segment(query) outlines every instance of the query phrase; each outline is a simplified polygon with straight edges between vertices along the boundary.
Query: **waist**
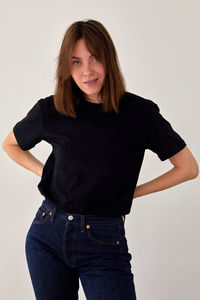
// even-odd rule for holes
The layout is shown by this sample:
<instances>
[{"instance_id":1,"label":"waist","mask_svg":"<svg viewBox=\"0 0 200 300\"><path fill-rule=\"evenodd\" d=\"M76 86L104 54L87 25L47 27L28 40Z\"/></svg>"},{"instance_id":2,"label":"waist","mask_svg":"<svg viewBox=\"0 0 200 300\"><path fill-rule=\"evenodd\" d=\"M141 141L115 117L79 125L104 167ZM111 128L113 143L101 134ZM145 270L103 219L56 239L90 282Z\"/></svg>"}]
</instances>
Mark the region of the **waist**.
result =
<instances>
[{"instance_id":1,"label":"waist","mask_svg":"<svg viewBox=\"0 0 200 300\"><path fill-rule=\"evenodd\" d=\"M71 212L65 212L63 209L59 208L53 203L47 199L44 199L41 206L46 207L50 213L52 219L54 218L55 214L66 220L68 220L73 223L78 223L84 219L84 221L90 221L90 223L96 224L100 224L104 223L109 224L116 223L125 222L125 215L123 215L119 217L106 217L89 214L79 214Z\"/></svg>"}]
</instances>

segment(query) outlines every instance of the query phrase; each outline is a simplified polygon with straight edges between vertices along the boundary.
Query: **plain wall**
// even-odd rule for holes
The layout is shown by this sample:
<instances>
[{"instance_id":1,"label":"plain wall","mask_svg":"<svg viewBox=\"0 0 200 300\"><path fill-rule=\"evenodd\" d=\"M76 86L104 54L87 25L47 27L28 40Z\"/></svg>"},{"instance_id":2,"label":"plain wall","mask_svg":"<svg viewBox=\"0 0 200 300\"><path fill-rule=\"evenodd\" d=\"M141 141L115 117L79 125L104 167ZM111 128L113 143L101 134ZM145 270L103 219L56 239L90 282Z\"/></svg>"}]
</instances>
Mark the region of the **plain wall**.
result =
<instances>
[{"instance_id":1,"label":"plain wall","mask_svg":"<svg viewBox=\"0 0 200 300\"><path fill-rule=\"evenodd\" d=\"M40 98L49 96L54 92L56 60L65 30L75 21L91 18L98 20L107 28L115 45L126 84L129 91L154 101L159 105L161 114L170 122L172 127L183 137L199 164L199 148L200 144L199 131L199 115L200 109L199 100L200 40L200 20L199 15L200 5L198 1L161 1L157 0L115 1L44 1L7 0L0 3L1 24L0 28L1 36L0 74L1 82L1 142L13 127ZM134 199L130 214L126 216L125 227L129 250L132 255L132 269L134 274L136 290L138 300L198 300L200 292L199 280L200 276L200 249L199 230L200 226L199 177L194 180L184 182L169 189ZM35 213L43 199L37 188L40 177L15 163L1 148L0 154L1 166L1 189L0 232L1 236L0 259L0 282L1 298L5 300L18 300L35 299L25 257L25 238ZM146 149L138 184L146 182L160 175L173 167L169 160L161 162L155 153ZM30 151L44 163L51 151L51 146L43 141ZM86 299L80 283L79 299Z\"/></svg>"}]
</instances>

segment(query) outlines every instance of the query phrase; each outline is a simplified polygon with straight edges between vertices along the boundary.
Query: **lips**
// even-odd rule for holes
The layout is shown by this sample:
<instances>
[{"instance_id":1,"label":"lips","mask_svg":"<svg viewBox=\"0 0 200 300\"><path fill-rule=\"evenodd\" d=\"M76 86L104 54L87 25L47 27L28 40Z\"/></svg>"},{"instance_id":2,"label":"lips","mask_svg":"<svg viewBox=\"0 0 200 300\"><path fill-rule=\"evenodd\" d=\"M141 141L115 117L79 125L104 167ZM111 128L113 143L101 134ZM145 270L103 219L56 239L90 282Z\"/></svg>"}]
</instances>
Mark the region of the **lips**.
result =
<instances>
[{"instance_id":1,"label":"lips","mask_svg":"<svg viewBox=\"0 0 200 300\"><path fill-rule=\"evenodd\" d=\"M87 84L90 83L97 81L98 78L93 79L85 82L83 82Z\"/></svg>"}]
</instances>

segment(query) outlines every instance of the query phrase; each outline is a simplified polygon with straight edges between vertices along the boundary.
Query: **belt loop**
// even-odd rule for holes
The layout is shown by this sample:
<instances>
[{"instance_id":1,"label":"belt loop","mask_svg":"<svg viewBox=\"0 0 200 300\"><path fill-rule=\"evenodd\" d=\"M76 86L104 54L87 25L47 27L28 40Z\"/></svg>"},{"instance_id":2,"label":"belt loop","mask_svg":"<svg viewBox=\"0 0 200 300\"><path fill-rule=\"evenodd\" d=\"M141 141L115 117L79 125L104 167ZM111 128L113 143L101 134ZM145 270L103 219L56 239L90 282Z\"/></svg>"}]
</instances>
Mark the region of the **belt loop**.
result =
<instances>
[{"instance_id":1,"label":"belt loop","mask_svg":"<svg viewBox=\"0 0 200 300\"><path fill-rule=\"evenodd\" d=\"M85 229L84 231L85 227L85 215L81 215L81 232L85 232Z\"/></svg>"},{"instance_id":2,"label":"belt loop","mask_svg":"<svg viewBox=\"0 0 200 300\"><path fill-rule=\"evenodd\" d=\"M50 221L53 222L54 221L55 211L56 213L56 208L53 208L49 213L49 214L51 217L50 216Z\"/></svg>"}]
</instances>

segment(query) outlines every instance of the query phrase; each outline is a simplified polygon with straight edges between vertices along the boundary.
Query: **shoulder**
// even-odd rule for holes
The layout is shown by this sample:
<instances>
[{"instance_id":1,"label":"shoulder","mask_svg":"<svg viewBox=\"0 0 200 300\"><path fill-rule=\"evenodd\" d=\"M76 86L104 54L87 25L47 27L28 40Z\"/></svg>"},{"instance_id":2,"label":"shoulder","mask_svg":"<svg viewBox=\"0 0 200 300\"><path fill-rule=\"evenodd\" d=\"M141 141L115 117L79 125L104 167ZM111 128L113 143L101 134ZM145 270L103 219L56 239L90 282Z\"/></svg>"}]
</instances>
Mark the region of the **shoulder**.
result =
<instances>
[{"instance_id":1,"label":"shoulder","mask_svg":"<svg viewBox=\"0 0 200 300\"><path fill-rule=\"evenodd\" d=\"M42 97L39 101L41 105L42 109L44 113L49 113L55 111L54 100L54 95L51 95L47 96L43 98Z\"/></svg>"},{"instance_id":2,"label":"shoulder","mask_svg":"<svg viewBox=\"0 0 200 300\"><path fill-rule=\"evenodd\" d=\"M150 99L145 98L141 96L127 91L123 96L122 99L122 106L128 107L128 109L133 109L145 114L149 112L151 112L155 110L159 110L159 108L156 102Z\"/></svg>"},{"instance_id":3,"label":"shoulder","mask_svg":"<svg viewBox=\"0 0 200 300\"><path fill-rule=\"evenodd\" d=\"M46 97L40 99L41 104L44 108L49 106L49 107L53 105L54 103L54 95L50 95Z\"/></svg>"}]
</instances>

